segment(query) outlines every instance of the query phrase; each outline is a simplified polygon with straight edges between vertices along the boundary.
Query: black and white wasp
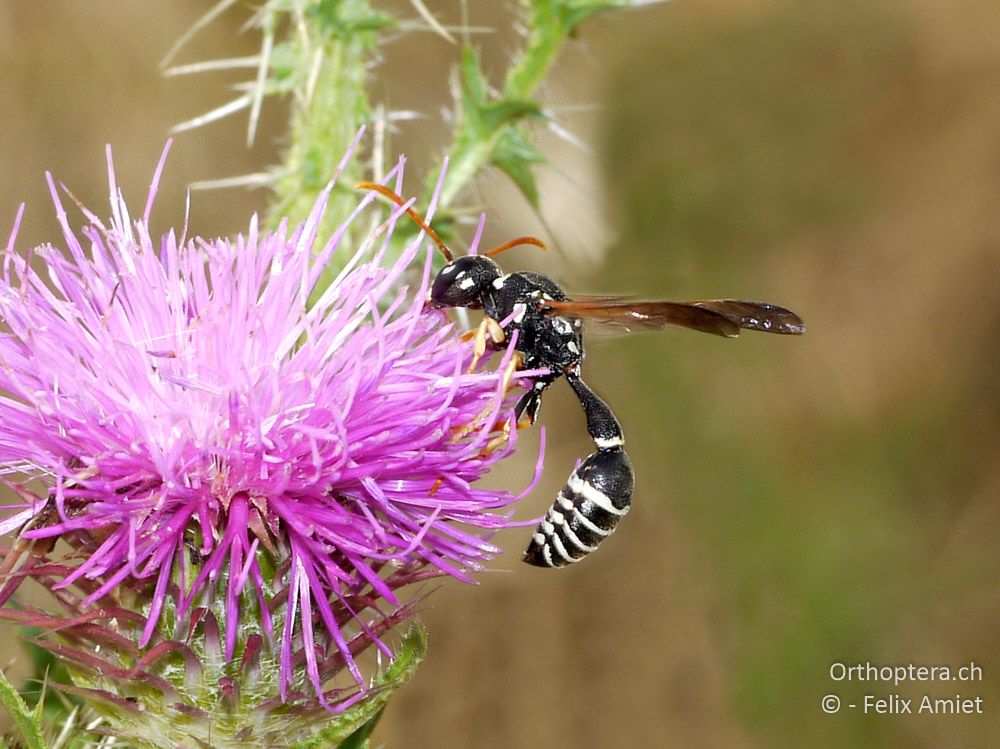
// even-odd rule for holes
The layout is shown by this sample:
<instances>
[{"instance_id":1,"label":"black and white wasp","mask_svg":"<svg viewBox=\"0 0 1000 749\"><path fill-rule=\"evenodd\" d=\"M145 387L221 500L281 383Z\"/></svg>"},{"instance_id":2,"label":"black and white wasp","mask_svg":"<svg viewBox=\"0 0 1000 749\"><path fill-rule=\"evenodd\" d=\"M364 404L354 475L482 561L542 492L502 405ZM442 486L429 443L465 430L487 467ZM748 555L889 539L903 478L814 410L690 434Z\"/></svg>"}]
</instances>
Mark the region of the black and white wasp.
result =
<instances>
[{"instance_id":1,"label":"black and white wasp","mask_svg":"<svg viewBox=\"0 0 1000 749\"><path fill-rule=\"evenodd\" d=\"M516 350L521 354L520 367L549 370L549 374L538 377L515 405L515 417L533 423L538 415L542 394L556 379L565 378L581 402L596 449L574 469L532 537L523 560L538 567L562 567L580 561L610 535L630 508L635 479L631 461L624 449L623 429L609 407L581 378L581 364L584 354L582 329L584 320L594 320L628 331L661 329L670 324L726 337L737 337L742 329L797 336L806 330L803 321L792 311L769 303L723 299L682 302L658 301L634 301L621 297L589 297L572 299L548 277L530 272L504 273L492 257L512 247L527 244L545 247L539 239L521 236L478 255L455 258L436 232L399 195L382 185L364 181L358 188L378 192L400 206L433 240L448 262L434 278L428 304L434 307L463 307L483 310L484 319L476 334L476 361L488 347L501 344L517 331Z\"/></svg>"}]
</instances>

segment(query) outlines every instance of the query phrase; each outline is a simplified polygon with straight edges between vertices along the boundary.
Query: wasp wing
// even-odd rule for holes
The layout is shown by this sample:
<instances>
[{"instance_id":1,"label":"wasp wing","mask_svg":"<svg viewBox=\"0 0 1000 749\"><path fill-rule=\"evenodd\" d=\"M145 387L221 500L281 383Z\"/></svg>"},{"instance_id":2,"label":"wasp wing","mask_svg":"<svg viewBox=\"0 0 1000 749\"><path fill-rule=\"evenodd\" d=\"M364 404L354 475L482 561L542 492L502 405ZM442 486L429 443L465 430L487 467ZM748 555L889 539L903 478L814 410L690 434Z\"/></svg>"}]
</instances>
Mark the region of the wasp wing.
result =
<instances>
[{"instance_id":1,"label":"wasp wing","mask_svg":"<svg viewBox=\"0 0 1000 749\"><path fill-rule=\"evenodd\" d=\"M590 320L627 332L661 329L671 324L725 337L737 337L742 329L755 330L780 334L802 334L805 328L803 321L794 313L784 308L768 303L734 300L708 300L684 302L656 301L636 301L621 297L589 297L562 301L546 300L544 304L547 312L554 315Z\"/></svg>"}]
</instances>

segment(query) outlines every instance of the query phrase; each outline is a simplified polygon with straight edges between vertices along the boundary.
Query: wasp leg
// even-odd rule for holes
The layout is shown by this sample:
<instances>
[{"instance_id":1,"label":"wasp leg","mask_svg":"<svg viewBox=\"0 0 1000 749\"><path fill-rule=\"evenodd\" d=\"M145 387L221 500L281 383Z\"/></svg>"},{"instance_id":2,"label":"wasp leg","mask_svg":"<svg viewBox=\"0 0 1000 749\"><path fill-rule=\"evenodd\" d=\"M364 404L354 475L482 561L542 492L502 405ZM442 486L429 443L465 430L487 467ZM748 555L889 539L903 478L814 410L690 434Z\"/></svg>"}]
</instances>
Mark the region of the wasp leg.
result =
<instances>
[{"instance_id":1,"label":"wasp leg","mask_svg":"<svg viewBox=\"0 0 1000 749\"><path fill-rule=\"evenodd\" d=\"M452 429L452 440L461 439L479 427L475 426L485 421L493 411L493 406L487 406L471 421L463 426ZM504 396L508 392L515 373L524 366L524 355L515 351L504 372L502 383ZM509 425L505 422L502 427L493 427L492 432L503 431L503 442L509 434Z\"/></svg>"},{"instance_id":2,"label":"wasp leg","mask_svg":"<svg viewBox=\"0 0 1000 749\"><path fill-rule=\"evenodd\" d=\"M525 359L522 353L515 351L512 356L504 372L502 384L503 384L503 392L506 394L513 380L515 373L523 367Z\"/></svg>"},{"instance_id":3,"label":"wasp leg","mask_svg":"<svg viewBox=\"0 0 1000 749\"><path fill-rule=\"evenodd\" d=\"M500 434L492 439L483 450L483 455L489 455L509 441L511 425L509 421L505 421L501 427L494 427L493 432L500 432ZM505 370L502 381L504 395L508 391L515 373L524 366L524 355L515 351ZM529 424L516 423L518 429L529 426ZM481 418L486 418L485 412Z\"/></svg>"},{"instance_id":4,"label":"wasp leg","mask_svg":"<svg viewBox=\"0 0 1000 749\"><path fill-rule=\"evenodd\" d=\"M503 428L493 431L500 431L500 434L492 439L490 441L483 450L481 454L483 457L490 455L504 445L508 443L511 429L510 421L504 423ZM518 422L516 428L519 430L531 425L524 422Z\"/></svg>"},{"instance_id":5,"label":"wasp leg","mask_svg":"<svg viewBox=\"0 0 1000 749\"><path fill-rule=\"evenodd\" d=\"M503 330L497 321L489 317L484 317L477 330L474 336L474 353L473 358L466 372L471 374L475 369L479 361L485 353L487 349L487 335L494 344L498 344L503 343L506 337Z\"/></svg>"},{"instance_id":6,"label":"wasp leg","mask_svg":"<svg viewBox=\"0 0 1000 749\"><path fill-rule=\"evenodd\" d=\"M537 419L541 404L542 395L552 382L552 379L539 378L534 381L531 389L524 393L518 401L515 407L515 416L520 424L522 415L526 415L527 419L527 425L532 425Z\"/></svg>"},{"instance_id":7,"label":"wasp leg","mask_svg":"<svg viewBox=\"0 0 1000 749\"><path fill-rule=\"evenodd\" d=\"M508 443L510 434L510 421L503 423L503 427L499 429L500 434L490 440L480 453L482 457L488 456L504 445Z\"/></svg>"}]
</instances>

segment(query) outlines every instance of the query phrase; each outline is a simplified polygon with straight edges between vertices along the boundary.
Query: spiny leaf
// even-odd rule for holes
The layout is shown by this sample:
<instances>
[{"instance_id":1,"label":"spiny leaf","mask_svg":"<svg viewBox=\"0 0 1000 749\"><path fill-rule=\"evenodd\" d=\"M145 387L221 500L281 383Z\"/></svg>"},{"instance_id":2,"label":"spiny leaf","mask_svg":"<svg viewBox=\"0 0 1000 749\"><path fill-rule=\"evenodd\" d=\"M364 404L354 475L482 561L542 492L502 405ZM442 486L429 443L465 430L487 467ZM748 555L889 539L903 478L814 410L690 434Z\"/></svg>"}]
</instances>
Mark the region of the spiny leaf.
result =
<instances>
[{"instance_id":1,"label":"spiny leaf","mask_svg":"<svg viewBox=\"0 0 1000 749\"><path fill-rule=\"evenodd\" d=\"M462 99L463 106L476 108L483 103L487 101L489 88L479 62L478 54L470 44L463 47L460 67L462 86Z\"/></svg>"},{"instance_id":2,"label":"spiny leaf","mask_svg":"<svg viewBox=\"0 0 1000 749\"><path fill-rule=\"evenodd\" d=\"M532 169L532 165L545 162L545 158L530 140L530 136L522 129L514 127L507 127L498 139L491 155L491 162L507 174L514 182L533 206L537 208L539 201L538 189Z\"/></svg>"},{"instance_id":3,"label":"spiny leaf","mask_svg":"<svg viewBox=\"0 0 1000 749\"><path fill-rule=\"evenodd\" d=\"M17 690L6 678L0 669L0 700L7 709L17 725L28 749L48 749L40 721L41 711L30 709Z\"/></svg>"},{"instance_id":4,"label":"spiny leaf","mask_svg":"<svg viewBox=\"0 0 1000 749\"><path fill-rule=\"evenodd\" d=\"M541 114L541 108L538 103L528 98L515 96L498 97L490 94L489 87L479 64L478 55L471 46L466 46L463 51L462 66L462 105L470 127L480 135L487 137L504 125L528 116L537 116Z\"/></svg>"},{"instance_id":5,"label":"spiny leaf","mask_svg":"<svg viewBox=\"0 0 1000 749\"><path fill-rule=\"evenodd\" d=\"M342 749L360 749L365 746L369 736L388 701L398 688L410 679L426 654L427 642L425 629L418 622L414 622L405 636L397 654L385 672L373 685L371 696L344 713L333 718L324 730L313 736L292 745L292 749L318 749L338 746Z\"/></svg>"},{"instance_id":6,"label":"spiny leaf","mask_svg":"<svg viewBox=\"0 0 1000 749\"><path fill-rule=\"evenodd\" d=\"M541 109L538 103L530 100L508 99L504 98L480 107L480 120L487 129L492 132L507 124L513 123L523 118L541 116Z\"/></svg>"},{"instance_id":7,"label":"spiny leaf","mask_svg":"<svg viewBox=\"0 0 1000 749\"><path fill-rule=\"evenodd\" d=\"M384 707L378 713L342 742L337 749L367 749L370 745L370 736L381 717L384 711Z\"/></svg>"},{"instance_id":8,"label":"spiny leaf","mask_svg":"<svg viewBox=\"0 0 1000 749\"><path fill-rule=\"evenodd\" d=\"M571 34L575 32L577 26L585 20L598 13L612 9L630 7L636 4L633 0L565 0L557 3L560 20L566 33Z\"/></svg>"},{"instance_id":9,"label":"spiny leaf","mask_svg":"<svg viewBox=\"0 0 1000 749\"><path fill-rule=\"evenodd\" d=\"M41 685L50 684L68 684L71 680L65 664L54 656L52 652L35 644L33 640L42 633L38 628L24 627L20 631L21 641L31 666L26 685L39 685L41 686L22 689L22 696L36 708L42 701L43 689ZM47 722L51 723L65 719L78 703L73 699L57 699L45 701L44 708Z\"/></svg>"},{"instance_id":10,"label":"spiny leaf","mask_svg":"<svg viewBox=\"0 0 1000 749\"><path fill-rule=\"evenodd\" d=\"M324 30L342 39L349 40L364 32L376 32L394 24L396 20L387 15L373 11L364 3L346 3L339 0L326 0L311 6L306 11L306 16L319 22Z\"/></svg>"}]
</instances>

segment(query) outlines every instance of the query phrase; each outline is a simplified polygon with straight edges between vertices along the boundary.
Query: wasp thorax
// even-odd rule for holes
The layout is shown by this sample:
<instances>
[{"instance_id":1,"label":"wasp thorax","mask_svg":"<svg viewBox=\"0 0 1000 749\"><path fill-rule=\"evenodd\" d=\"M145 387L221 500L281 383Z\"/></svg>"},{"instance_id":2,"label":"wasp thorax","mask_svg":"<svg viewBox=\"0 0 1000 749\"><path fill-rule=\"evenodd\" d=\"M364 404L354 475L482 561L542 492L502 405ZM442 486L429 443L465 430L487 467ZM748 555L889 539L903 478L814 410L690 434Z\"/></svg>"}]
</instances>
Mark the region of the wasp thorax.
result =
<instances>
[{"instance_id":1,"label":"wasp thorax","mask_svg":"<svg viewBox=\"0 0 1000 749\"><path fill-rule=\"evenodd\" d=\"M430 304L437 306L478 308L482 306L482 297L496 279L502 275L502 271L494 261L484 256L465 256L452 261L440 271L433 282L430 295Z\"/></svg>"}]
</instances>

